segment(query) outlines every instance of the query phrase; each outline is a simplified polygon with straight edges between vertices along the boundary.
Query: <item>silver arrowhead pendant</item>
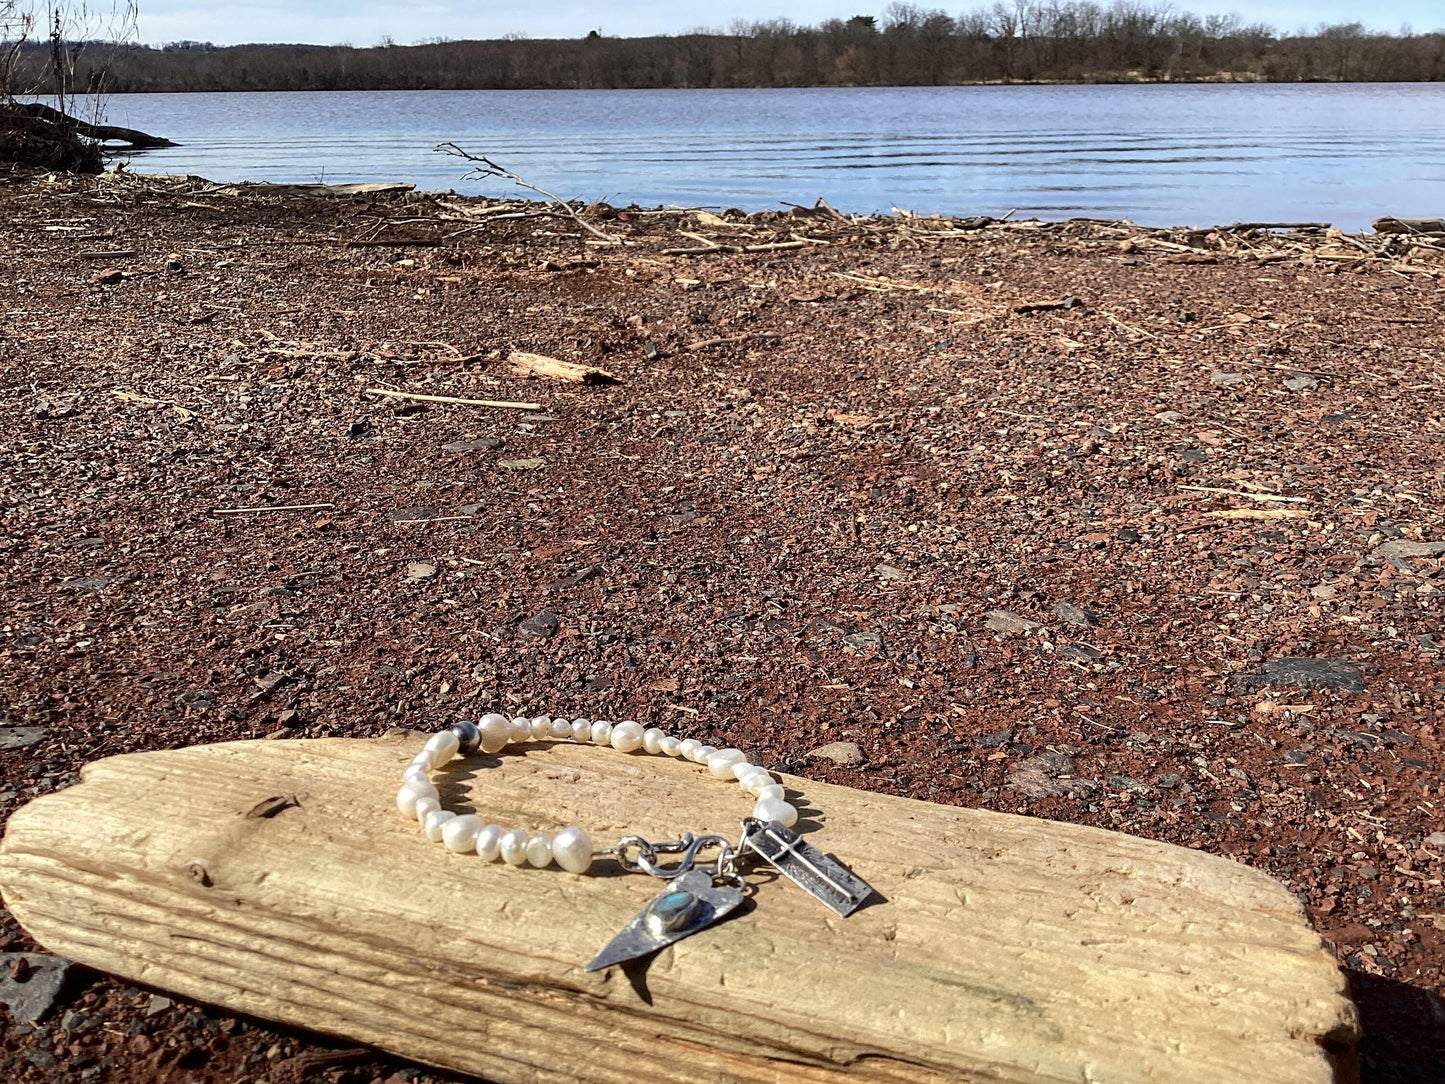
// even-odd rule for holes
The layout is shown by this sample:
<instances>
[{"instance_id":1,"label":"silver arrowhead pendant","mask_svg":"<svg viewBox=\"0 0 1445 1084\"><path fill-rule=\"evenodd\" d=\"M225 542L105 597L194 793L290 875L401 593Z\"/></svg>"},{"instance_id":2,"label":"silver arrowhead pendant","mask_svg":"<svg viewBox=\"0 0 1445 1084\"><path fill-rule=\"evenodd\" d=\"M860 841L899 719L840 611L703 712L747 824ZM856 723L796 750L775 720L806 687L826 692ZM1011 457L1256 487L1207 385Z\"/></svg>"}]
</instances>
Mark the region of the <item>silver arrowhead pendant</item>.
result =
<instances>
[{"instance_id":1,"label":"silver arrowhead pendant","mask_svg":"<svg viewBox=\"0 0 1445 1084\"><path fill-rule=\"evenodd\" d=\"M651 900L643 910L629 922L587 966L585 970L591 972L651 953L721 921L744 901L744 893L736 888L713 886L712 875L702 870L692 870L672 879L665 890Z\"/></svg>"},{"instance_id":2,"label":"silver arrowhead pendant","mask_svg":"<svg viewBox=\"0 0 1445 1084\"><path fill-rule=\"evenodd\" d=\"M760 857L811 895L843 917L855 912L874 891L870 885L840 863L803 841L799 835L776 821L748 820L741 846Z\"/></svg>"}]
</instances>

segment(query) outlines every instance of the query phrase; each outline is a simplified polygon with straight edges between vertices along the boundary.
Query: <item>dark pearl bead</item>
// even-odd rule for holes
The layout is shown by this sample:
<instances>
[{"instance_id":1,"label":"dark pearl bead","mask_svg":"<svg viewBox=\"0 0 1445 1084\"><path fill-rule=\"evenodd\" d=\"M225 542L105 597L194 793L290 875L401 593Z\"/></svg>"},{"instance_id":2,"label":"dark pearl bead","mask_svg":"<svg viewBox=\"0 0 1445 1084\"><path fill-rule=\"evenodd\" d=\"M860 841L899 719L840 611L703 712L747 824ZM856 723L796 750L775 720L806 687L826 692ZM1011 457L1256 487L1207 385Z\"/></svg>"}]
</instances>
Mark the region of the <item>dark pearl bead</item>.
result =
<instances>
[{"instance_id":1,"label":"dark pearl bead","mask_svg":"<svg viewBox=\"0 0 1445 1084\"><path fill-rule=\"evenodd\" d=\"M451 732L457 737L459 745L458 755L463 756L474 754L479 749L481 734L475 723L468 721L462 721L451 727Z\"/></svg>"}]
</instances>

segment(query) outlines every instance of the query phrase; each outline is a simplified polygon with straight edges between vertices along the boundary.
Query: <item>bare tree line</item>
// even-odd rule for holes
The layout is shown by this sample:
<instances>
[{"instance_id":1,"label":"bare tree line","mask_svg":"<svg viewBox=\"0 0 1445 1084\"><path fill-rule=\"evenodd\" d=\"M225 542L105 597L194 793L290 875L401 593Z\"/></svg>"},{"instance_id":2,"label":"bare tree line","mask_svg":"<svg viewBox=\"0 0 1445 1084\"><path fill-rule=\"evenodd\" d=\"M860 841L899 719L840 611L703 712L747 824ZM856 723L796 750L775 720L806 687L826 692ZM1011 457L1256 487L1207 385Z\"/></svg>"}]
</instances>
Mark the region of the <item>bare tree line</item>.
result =
<instances>
[{"instance_id":1,"label":"bare tree line","mask_svg":"<svg viewBox=\"0 0 1445 1084\"><path fill-rule=\"evenodd\" d=\"M538 40L436 41L410 46L247 45L222 48L191 42L160 48L129 46L110 52L106 80L111 91L345 90L857 86L1032 82L1205 81L1433 81L1445 79L1445 32L1377 34L1354 22L1291 35L1229 15L1195 16L1165 4L1010 1L958 15L895 1L880 19L863 15L804 27L782 19L672 36ZM44 63L43 50L25 52L16 63ZM76 85L86 86L87 72L76 72Z\"/></svg>"}]
</instances>

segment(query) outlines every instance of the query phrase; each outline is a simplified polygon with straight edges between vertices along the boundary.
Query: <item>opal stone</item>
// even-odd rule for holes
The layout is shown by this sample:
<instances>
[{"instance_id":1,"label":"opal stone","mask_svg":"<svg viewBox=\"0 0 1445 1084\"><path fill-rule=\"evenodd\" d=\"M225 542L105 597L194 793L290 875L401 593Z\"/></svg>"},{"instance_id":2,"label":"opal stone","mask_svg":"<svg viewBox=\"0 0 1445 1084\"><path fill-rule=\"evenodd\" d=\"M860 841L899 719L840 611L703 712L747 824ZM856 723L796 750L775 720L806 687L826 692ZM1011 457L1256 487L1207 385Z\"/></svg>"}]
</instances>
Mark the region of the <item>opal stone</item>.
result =
<instances>
[{"instance_id":1,"label":"opal stone","mask_svg":"<svg viewBox=\"0 0 1445 1084\"><path fill-rule=\"evenodd\" d=\"M646 923L653 932L658 934L676 931L689 923L701 906L702 901L691 893L682 889L674 889L660 895L649 905Z\"/></svg>"}]
</instances>

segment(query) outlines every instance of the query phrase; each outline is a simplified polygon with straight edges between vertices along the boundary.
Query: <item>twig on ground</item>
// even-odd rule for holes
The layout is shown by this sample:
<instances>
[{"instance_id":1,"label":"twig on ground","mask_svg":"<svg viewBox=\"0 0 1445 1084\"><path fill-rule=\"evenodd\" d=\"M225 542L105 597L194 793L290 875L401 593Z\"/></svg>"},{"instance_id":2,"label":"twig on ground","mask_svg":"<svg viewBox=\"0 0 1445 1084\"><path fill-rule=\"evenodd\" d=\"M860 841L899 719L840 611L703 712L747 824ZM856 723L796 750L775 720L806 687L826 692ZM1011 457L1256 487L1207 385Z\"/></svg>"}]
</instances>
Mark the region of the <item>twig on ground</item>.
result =
<instances>
[{"instance_id":1,"label":"twig on ground","mask_svg":"<svg viewBox=\"0 0 1445 1084\"><path fill-rule=\"evenodd\" d=\"M571 205L554 194L535 185L483 156L474 155L452 142L448 141L437 145L435 150L475 164L465 175L465 179L476 179L495 178L507 180L522 188L535 192L553 201L581 226L596 237L611 243L620 244L622 239L596 227L581 217Z\"/></svg>"},{"instance_id":2,"label":"twig on ground","mask_svg":"<svg viewBox=\"0 0 1445 1084\"><path fill-rule=\"evenodd\" d=\"M717 346L741 343L756 340L776 340L780 338L779 334L768 332L758 332L725 337L719 337L701 340L686 344L683 348L685 352L694 352Z\"/></svg>"},{"instance_id":3,"label":"twig on ground","mask_svg":"<svg viewBox=\"0 0 1445 1084\"><path fill-rule=\"evenodd\" d=\"M1269 493L1253 493L1245 491L1203 486L1187 485L1182 484L1177 487L1182 490L1210 494L1235 496L1254 500L1271 502L1309 503L1309 499L1303 497L1285 496Z\"/></svg>"},{"instance_id":4,"label":"twig on ground","mask_svg":"<svg viewBox=\"0 0 1445 1084\"><path fill-rule=\"evenodd\" d=\"M314 504L223 508L214 509L213 513L218 515L252 513L301 511L306 510L329 509L333 508L335 504L327 503Z\"/></svg>"},{"instance_id":5,"label":"twig on ground","mask_svg":"<svg viewBox=\"0 0 1445 1084\"><path fill-rule=\"evenodd\" d=\"M542 404L533 402L482 400L408 393L378 388L367 388L363 393L402 400L462 405L470 405L509 409L542 410Z\"/></svg>"}]
</instances>

